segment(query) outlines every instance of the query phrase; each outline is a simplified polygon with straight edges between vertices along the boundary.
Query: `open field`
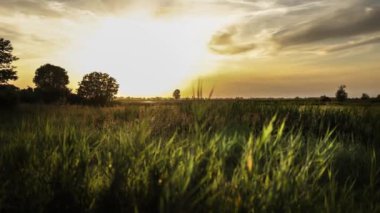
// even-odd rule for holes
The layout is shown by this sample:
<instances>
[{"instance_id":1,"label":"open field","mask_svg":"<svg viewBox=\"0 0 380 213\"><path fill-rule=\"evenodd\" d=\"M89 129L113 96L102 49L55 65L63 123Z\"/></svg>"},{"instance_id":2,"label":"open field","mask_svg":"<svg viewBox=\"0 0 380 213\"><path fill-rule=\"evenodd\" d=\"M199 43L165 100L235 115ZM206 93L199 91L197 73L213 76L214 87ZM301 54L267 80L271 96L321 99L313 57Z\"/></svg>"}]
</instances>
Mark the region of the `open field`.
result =
<instances>
[{"instance_id":1,"label":"open field","mask_svg":"<svg viewBox=\"0 0 380 213\"><path fill-rule=\"evenodd\" d=\"M0 212L32 212L61 211L69 212L88 211L133 212L380 212L380 105L372 104L361 105L355 104L320 106L281 101L236 101L180 101L167 104L151 103L147 104L137 103L105 108L74 106L49 106L23 105L13 111L0 111Z\"/></svg>"}]
</instances>

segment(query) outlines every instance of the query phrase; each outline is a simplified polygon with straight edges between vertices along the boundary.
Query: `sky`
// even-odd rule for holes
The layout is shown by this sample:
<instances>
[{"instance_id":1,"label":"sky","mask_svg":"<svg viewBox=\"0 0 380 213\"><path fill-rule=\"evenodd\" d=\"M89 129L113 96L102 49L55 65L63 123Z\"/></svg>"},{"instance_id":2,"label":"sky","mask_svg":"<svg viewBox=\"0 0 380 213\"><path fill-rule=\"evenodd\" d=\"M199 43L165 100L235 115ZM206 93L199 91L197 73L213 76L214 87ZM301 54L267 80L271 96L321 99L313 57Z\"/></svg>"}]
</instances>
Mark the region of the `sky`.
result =
<instances>
[{"instance_id":1,"label":"sky","mask_svg":"<svg viewBox=\"0 0 380 213\"><path fill-rule=\"evenodd\" d=\"M22 88L34 85L32 81L36 69L44 64L49 63L66 68L70 78L70 87L74 92L80 80L87 73L95 71L106 72L115 77L120 85L119 96L170 96L176 87L182 91L182 96L192 96L193 89L199 87L197 82L201 81L205 95L214 88L213 97L318 97L322 95L334 96L339 85L347 85L347 91L351 97L359 97L363 92L376 97L380 92L380 0L188 0L0 0L0 36L11 41L14 48L14 54L20 58L16 63L19 79L13 83Z\"/></svg>"}]
</instances>

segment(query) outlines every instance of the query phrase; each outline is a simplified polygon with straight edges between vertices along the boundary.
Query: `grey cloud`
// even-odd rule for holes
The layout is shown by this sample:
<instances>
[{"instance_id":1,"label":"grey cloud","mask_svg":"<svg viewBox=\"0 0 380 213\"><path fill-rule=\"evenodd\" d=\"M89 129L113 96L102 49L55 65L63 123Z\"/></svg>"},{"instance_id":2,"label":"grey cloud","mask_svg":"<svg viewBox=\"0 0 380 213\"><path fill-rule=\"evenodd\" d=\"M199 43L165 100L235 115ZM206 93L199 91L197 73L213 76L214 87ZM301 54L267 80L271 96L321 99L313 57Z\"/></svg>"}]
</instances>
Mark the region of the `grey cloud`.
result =
<instances>
[{"instance_id":1,"label":"grey cloud","mask_svg":"<svg viewBox=\"0 0 380 213\"><path fill-rule=\"evenodd\" d=\"M333 46L325 49L324 51L327 52L334 52L344 50L361 46L366 45L380 43L380 36L375 36L377 37L372 37L364 40L353 42L351 42L343 44Z\"/></svg>"},{"instance_id":2,"label":"grey cloud","mask_svg":"<svg viewBox=\"0 0 380 213\"><path fill-rule=\"evenodd\" d=\"M224 34L216 33L212 38L210 44L218 44L216 45L210 45L210 49L221 54L238 54L262 48L272 51L281 51L281 49L292 46L295 49L300 48L304 50L312 48L321 49L322 47L332 43L340 44L331 46L331 52L342 48L343 49L377 43L374 41L369 42L365 41L347 45L347 40L361 36L361 38L370 36L377 32L380 32L380 2L377 0L346 0L343 2L339 0L319 0L306 2L302 0L287 0L255 1L243 1L246 5L257 5L261 2L267 3L267 7L257 8L251 7L233 27L238 30L232 31L228 31L229 26L225 30L230 34ZM239 52L239 44L246 44ZM215 51L216 47L220 47L223 51ZM241 1L237 0L233 1L236 5ZM265 34L266 38L261 37L261 34ZM223 42L223 39L230 38Z\"/></svg>"},{"instance_id":3,"label":"grey cloud","mask_svg":"<svg viewBox=\"0 0 380 213\"><path fill-rule=\"evenodd\" d=\"M316 20L289 28L274 35L274 40L282 46L286 46L302 44L326 40L327 39L342 38L376 32L376 31L380 31L380 7L362 7L358 8L354 7L349 9L339 11L327 18L320 18Z\"/></svg>"},{"instance_id":4,"label":"grey cloud","mask_svg":"<svg viewBox=\"0 0 380 213\"><path fill-rule=\"evenodd\" d=\"M308 18L315 16L316 11L325 9L330 4L319 1L313 1L305 3L300 1L293 1L291 5L290 2L279 2L273 1L272 3L268 3L268 1L260 1L265 3L259 7L251 8L242 15L240 20L231 27L231 26L226 27L222 32L229 31L229 37L234 37L235 39L228 42L224 42L223 49L228 51L216 51L215 45L209 45L210 49L215 52L221 54L237 54L244 53L264 47L265 48L264 52L270 52L274 49L273 44L269 39L280 28L288 24L300 22L300 17L306 14ZM219 31L211 39L210 44L219 43L218 40L220 36ZM234 28L238 30L231 31L227 28ZM261 38L264 33L267 38ZM260 5L258 0L255 4Z\"/></svg>"}]
</instances>

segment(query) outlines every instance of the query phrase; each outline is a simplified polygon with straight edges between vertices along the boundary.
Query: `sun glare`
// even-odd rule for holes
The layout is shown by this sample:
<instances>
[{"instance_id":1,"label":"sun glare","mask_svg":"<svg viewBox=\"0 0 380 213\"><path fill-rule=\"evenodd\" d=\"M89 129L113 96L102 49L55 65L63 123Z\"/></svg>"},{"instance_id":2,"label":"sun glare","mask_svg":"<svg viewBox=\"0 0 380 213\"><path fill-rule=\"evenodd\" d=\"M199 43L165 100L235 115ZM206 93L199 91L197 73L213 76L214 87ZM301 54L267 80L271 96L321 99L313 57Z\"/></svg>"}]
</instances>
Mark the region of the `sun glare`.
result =
<instances>
[{"instance_id":1,"label":"sun glare","mask_svg":"<svg viewBox=\"0 0 380 213\"><path fill-rule=\"evenodd\" d=\"M109 73L117 79L120 84L120 95L127 96L150 96L167 95L176 88L182 86L202 72L207 71L209 65L212 57L208 51L207 44L213 32L222 25L220 18L206 17L186 16L173 18L169 17L156 17L142 13L138 13L121 18L107 18L102 20L96 29L90 32L86 32L82 39L76 44L76 50L71 59L75 66L80 68L82 73L97 70Z\"/></svg>"}]
</instances>

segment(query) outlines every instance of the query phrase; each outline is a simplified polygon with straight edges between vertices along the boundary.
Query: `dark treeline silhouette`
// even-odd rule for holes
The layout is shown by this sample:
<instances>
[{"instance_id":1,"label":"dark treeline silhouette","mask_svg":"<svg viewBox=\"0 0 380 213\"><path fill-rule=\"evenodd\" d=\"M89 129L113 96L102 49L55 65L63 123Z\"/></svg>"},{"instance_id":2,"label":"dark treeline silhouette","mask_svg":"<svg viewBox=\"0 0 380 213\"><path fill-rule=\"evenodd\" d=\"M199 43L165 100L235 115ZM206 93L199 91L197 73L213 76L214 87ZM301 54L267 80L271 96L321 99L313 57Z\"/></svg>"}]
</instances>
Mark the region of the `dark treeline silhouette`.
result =
<instances>
[{"instance_id":1,"label":"dark treeline silhouette","mask_svg":"<svg viewBox=\"0 0 380 213\"><path fill-rule=\"evenodd\" d=\"M327 103L332 101L333 100L329 97L325 95L324 95L320 97L320 101L324 103Z\"/></svg>"},{"instance_id":2,"label":"dark treeline silhouette","mask_svg":"<svg viewBox=\"0 0 380 213\"><path fill-rule=\"evenodd\" d=\"M335 96L335 100L338 102L342 103L348 101L349 99L348 94L346 90L346 85L341 85L336 92ZM358 100L367 102L371 101L372 102L380 102L380 95L376 96L378 97L371 98L367 93L363 93L360 99L356 98L352 98L349 100ZM323 103L328 103L333 101L333 98L324 95L320 97L320 101Z\"/></svg>"},{"instance_id":3,"label":"dark treeline silhouette","mask_svg":"<svg viewBox=\"0 0 380 213\"><path fill-rule=\"evenodd\" d=\"M2 38L0 38L0 107L5 108L11 108L15 106L20 102L33 104L33 103L56 104L80 104L99 105L103 106L109 104L115 97L118 91L119 86L114 78L105 73L95 72L85 75L83 79L79 84L79 88L75 94L66 86L69 84L69 77L67 72L64 68L50 64L46 64L41 66L35 71L35 75L33 81L36 87L35 88L29 87L25 89L20 89L13 85L9 84L9 81L14 81L18 79L16 67L11 64L19 58L13 55L13 48L10 41Z\"/></svg>"}]
</instances>

